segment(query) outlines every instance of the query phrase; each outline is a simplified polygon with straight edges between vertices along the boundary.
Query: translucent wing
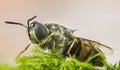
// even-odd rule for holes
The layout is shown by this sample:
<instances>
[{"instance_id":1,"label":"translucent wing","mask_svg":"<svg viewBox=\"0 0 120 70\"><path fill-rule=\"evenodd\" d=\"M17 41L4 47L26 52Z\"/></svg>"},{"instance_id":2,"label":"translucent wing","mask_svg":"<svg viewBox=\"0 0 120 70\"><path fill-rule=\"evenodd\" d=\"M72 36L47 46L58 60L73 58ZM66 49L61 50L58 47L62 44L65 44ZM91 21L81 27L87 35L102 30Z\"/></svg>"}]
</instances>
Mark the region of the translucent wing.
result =
<instances>
[{"instance_id":1,"label":"translucent wing","mask_svg":"<svg viewBox=\"0 0 120 70\"><path fill-rule=\"evenodd\" d=\"M98 42L86 39L81 38L85 41L88 41L94 49L98 51L99 52L101 52L107 55L109 55L113 54L113 52L112 48L109 47L105 45Z\"/></svg>"}]
</instances>

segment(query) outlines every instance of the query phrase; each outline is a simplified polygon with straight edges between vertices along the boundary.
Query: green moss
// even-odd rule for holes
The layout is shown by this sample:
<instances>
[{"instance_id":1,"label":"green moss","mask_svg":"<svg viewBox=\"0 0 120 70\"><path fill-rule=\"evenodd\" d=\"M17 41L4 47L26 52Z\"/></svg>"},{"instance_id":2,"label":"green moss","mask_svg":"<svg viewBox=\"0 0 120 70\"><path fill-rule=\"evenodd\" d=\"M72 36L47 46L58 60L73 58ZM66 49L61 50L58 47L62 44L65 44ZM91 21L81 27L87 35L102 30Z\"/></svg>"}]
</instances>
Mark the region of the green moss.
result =
<instances>
[{"instance_id":1,"label":"green moss","mask_svg":"<svg viewBox=\"0 0 120 70\"><path fill-rule=\"evenodd\" d=\"M118 64L113 65L109 64L105 61L104 60L105 67L98 67L92 66L92 65L88 63L90 59L93 59L91 58L89 59L85 62L81 62L72 57L73 58L66 58L62 56L59 52L52 50L52 52L48 53L45 52L37 46L36 45L32 47L35 47L32 50L32 54L28 56L22 56L16 60L17 65L13 66L9 65L11 64L5 63L0 62L0 70L97 70L101 69L112 70L119 70L120 68L120 62L116 63Z\"/></svg>"}]
</instances>

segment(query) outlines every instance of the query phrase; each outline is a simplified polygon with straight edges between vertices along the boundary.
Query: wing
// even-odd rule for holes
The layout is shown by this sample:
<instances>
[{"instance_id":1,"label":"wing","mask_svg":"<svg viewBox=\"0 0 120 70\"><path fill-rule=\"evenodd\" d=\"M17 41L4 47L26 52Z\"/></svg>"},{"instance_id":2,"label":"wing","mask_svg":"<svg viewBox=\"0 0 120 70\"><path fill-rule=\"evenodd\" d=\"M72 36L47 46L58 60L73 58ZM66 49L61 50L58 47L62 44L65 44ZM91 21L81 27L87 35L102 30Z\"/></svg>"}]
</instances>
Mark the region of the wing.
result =
<instances>
[{"instance_id":1,"label":"wing","mask_svg":"<svg viewBox=\"0 0 120 70\"><path fill-rule=\"evenodd\" d=\"M103 53L107 55L109 55L113 54L113 49L109 47L106 45L100 43L96 41L91 40L82 38L84 42L85 41L88 41L92 47L98 51Z\"/></svg>"}]
</instances>

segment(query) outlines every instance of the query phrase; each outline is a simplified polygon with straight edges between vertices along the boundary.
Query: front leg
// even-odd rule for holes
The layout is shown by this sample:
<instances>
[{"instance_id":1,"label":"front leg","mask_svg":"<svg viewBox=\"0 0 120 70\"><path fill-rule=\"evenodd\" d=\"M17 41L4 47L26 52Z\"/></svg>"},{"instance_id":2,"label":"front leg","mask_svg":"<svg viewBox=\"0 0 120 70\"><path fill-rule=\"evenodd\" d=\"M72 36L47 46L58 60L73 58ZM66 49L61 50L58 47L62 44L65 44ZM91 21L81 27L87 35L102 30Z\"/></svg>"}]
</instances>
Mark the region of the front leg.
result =
<instances>
[{"instance_id":1,"label":"front leg","mask_svg":"<svg viewBox=\"0 0 120 70\"><path fill-rule=\"evenodd\" d=\"M17 59L29 48L31 43L29 44L28 44L26 48L20 52L18 56L15 58Z\"/></svg>"},{"instance_id":2,"label":"front leg","mask_svg":"<svg viewBox=\"0 0 120 70\"><path fill-rule=\"evenodd\" d=\"M39 46L44 45L48 40L50 38L56 34L55 32L54 32L50 34L46 39L41 41L39 44Z\"/></svg>"}]
</instances>

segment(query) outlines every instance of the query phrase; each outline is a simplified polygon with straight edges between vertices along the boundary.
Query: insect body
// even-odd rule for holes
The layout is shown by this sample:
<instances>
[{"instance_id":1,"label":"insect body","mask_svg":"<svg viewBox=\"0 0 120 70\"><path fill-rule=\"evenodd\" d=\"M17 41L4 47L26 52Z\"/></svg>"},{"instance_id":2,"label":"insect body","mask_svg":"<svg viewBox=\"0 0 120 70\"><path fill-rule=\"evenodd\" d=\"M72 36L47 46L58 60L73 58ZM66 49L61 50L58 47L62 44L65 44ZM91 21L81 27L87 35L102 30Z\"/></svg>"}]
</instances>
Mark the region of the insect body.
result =
<instances>
[{"instance_id":1,"label":"insect body","mask_svg":"<svg viewBox=\"0 0 120 70\"><path fill-rule=\"evenodd\" d=\"M114 51L109 47L98 42L82 38L73 36L73 34L74 30L69 29L61 25L55 24L56 23L42 24L40 23L35 21L31 23L29 22L32 20L37 16L34 16L34 17L28 20L27 22L27 26L26 26L21 23L12 22L6 21L5 23L11 24L15 24L23 26L27 28L28 34L28 35L30 39L33 44L37 44L41 46L40 47L44 49L49 48L47 49L52 49L52 44L53 42L57 43L55 45L56 50L57 50L63 54L65 56L70 56L68 57L75 56L78 60L83 61L87 59L91 56L95 55L99 53L109 52L107 53L110 53ZM98 56L94 58L91 62L93 65L102 66L103 66L103 64L102 60L103 60L101 56ZM30 44L17 56L19 57L23 52L27 50L30 45Z\"/></svg>"}]
</instances>

